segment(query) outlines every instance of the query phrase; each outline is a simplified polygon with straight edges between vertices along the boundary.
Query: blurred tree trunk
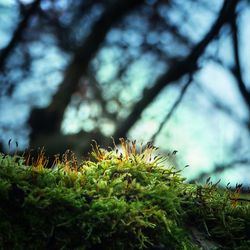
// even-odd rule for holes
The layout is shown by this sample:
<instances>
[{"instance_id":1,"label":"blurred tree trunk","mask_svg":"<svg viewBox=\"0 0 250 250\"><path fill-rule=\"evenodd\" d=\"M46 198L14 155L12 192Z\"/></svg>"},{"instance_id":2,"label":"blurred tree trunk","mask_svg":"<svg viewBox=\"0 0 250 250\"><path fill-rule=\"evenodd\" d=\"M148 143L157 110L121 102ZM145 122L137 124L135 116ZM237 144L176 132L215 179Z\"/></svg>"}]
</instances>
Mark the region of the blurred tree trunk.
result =
<instances>
[{"instance_id":1,"label":"blurred tree trunk","mask_svg":"<svg viewBox=\"0 0 250 250\"><path fill-rule=\"evenodd\" d=\"M68 136L63 136L60 131L60 129L66 107L69 105L72 95L76 89L82 76L84 75L87 70L88 65L93 56L98 50L105 38L107 33L113 26L119 20L128 12L143 2L143 0L125 0L121 1L112 1L100 18L94 25L90 34L80 48L75 51L72 61L66 69L64 78L52 100L51 104L46 108L37 108L32 111L30 116L29 123L31 130L31 138L30 144L32 148L42 144L40 140L45 137L52 138L54 135L57 139L61 136L66 145L67 144ZM75 144L71 139L69 144L62 147L66 149L71 145L78 144L79 135L75 135ZM45 140L44 146L48 146Z\"/></svg>"}]
</instances>

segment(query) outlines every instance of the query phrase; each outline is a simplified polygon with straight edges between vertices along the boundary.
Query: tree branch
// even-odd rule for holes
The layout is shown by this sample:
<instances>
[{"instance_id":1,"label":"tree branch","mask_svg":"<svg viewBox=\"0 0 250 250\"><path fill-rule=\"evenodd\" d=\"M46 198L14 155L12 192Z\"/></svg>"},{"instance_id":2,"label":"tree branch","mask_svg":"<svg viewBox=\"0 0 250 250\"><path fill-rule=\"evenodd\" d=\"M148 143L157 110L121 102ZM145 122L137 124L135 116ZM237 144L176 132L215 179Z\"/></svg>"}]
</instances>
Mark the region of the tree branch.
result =
<instances>
[{"instance_id":1,"label":"tree branch","mask_svg":"<svg viewBox=\"0 0 250 250\"><path fill-rule=\"evenodd\" d=\"M223 6L219 14L217 19L209 31L206 35L194 48L188 56L181 61L170 68L168 72L159 77L154 86L146 90L141 100L134 105L134 109L130 114L120 125L114 135L115 138L124 137L129 130L140 117L143 111L155 98L165 87L178 80L182 77L187 74L191 74L197 70L197 64L198 60L204 52L209 43L217 36L219 32L223 25L229 21L233 14L235 8L237 4L237 1L224 1Z\"/></svg>"},{"instance_id":2,"label":"tree branch","mask_svg":"<svg viewBox=\"0 0 250 250\"><path fill-rule=\"evenodd\" d=\"M143 2L143 0L125 0L112 2L111 6L107 6L107 10L94 25L90 34L81 47L80 47L75 51L73 59L66 70L64 78L57 92L54 96L52 101L48 108L44 109L34 109L31 114L29 121L32 131L31 137L36 134L47 133L53 133L60 130L61 122L63 118L64 112L70 101L71 97L78 85L79 81L86 70L89 63L93 56L97 51L104 40L107 33L114 24L114 23L118 21L129 11Z\"/></svg>"},{"instance_id":3,"label":"tree branch","mask_svg":"<svg viewBox=\"0 0 250 250\"><path fill-rule=\"evenodd\" d=\"M237 17L236 13L234 13L234 17L231 20L232 37L233 41L234 56L235 62L235 67L233 71L233 73L237 81L238 85L238 87L243 98L245 103L247 106L249 112L250 114L250 93L247 88L246 85L243 80L239 53L239 44L238 33L238 29L236 21L237 21Z\"/></svg>"},{"instance_id":4,"label":"tree branch","mask_svg":"<svg viewBox=\"0 0 250 250\"><path fill-rule=\"evenodd\" d=\"M163 128L172 116L175 111L178 107L182 100L184 96L187 91L188 87L191 85L192 81L192 77L190 76L187 82L183 87L179 96L168 113L166 115L160 124L157 131L152 135L151 140L154 143L157 136L159 135Z\"/></svg>"},{"instance_id":5,"label":"tree branch","mask_svg":"<svg viewBox=\"0 0 250 250\"><path fill-rule=\"evenodd\" d=\"M201 93L201 94L205 95L210 103L212 104L214 108L219 110L224 113L233 120L241 125L245 126L246 127L248 126L248 122L243 119L239 116L238 117L237 113L232 110L229 106L224 103L217 97L207 88L196 81L195 84L195 85Z\"/></svg>"},{"instance_id":6,"label":"tree branch","mask_svg":"<svg viewBox=\"0 0 250 250\"><path fill-rule=\"evenodd\" d=\"M30 19L33 14L38 10L41 0L35 0L27 11L22 20L14 32L12 38L7 46L1 51L0 58L0 72L2 72L4 71L5 63L11 52L13 50L20 40L22 36L23 32L27 27Z\"/></svg>"},{"instance_id":7,"label":"tree branch","mask_svg":"<svg viewBox=\"0 0 250 250\"><path fill-rule=\"evenodd\" d=\"M235 168L237 164L242 164L246 165L250 163L250 160L248 158L244 158L242 159L237 159L230 161L232 162L226 163L222 163L216 164L214 169L212 171L208 172L203 172L198 175L198 176L193 179L188 182L190 183L195 183L197 181L201 181L208 177L213 175L216 174L222 173L223 171Z\"/></svg>"}]
</instances>

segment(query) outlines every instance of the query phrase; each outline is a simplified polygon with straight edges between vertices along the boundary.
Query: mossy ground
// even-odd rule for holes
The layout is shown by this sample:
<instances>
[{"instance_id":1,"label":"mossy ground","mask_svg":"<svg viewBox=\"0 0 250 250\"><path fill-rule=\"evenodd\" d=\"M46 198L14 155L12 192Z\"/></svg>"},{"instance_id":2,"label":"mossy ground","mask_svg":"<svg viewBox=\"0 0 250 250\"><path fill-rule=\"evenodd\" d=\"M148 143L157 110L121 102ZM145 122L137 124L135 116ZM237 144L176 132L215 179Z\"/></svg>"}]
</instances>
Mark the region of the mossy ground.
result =
<instances>
[{"instance_id":1,"label":"mossy ground","mask_svg":"<svg viewBox=\"0 0 250 250\"><path fill-rule=\"evenodd\" d=\"M0 249L178 249L250 249L250 203L239 199L239 188L233 192L228 189L220 189L209 181L205 185L187 184L179 171L172 167L159 156L154 156L154 147L149 144L137 153L135 142L129 143L122 140L122 151L116 149L108 151L101 149L96 145L92 152L93 160L87 160L78 164L73 155L66 153L61 160L57 157L52 168L45 167L47 162L42 151L36 160L16 156L0 155Z\"/></svg>"}]
</instances>

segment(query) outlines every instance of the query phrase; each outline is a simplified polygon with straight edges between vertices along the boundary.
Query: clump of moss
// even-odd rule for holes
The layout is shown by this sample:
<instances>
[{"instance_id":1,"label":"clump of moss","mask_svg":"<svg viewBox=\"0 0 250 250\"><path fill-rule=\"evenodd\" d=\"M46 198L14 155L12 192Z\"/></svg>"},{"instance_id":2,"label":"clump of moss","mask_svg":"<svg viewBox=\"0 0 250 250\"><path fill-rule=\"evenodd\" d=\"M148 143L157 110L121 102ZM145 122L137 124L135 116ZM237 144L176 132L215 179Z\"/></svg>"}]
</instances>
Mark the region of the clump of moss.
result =
<instances>
[{"instance_id":1,"label":"clump of moss","mask_svg":"<svg viewBox=\"0 0 250 250\"><path fill-rule=\"evenodd\" d=\"M30 163L29 159L23 157L0 155L0 246L4 249L169 249L209 249L217 249L238 249L248 249L249 245L250 211L248 203L240 205L232 196L230 191L219 191L216 185L208 182L205 186L201 186L184 183L185 178L174 167L163 165L164 158L160 156L155 156L155 147L148 144L137 153L135 142L130 143L121 139L121 151L117 148L108 151L100 148L96 143L92 152L93 160L87 160L78 164L75 157L66 152L61 159L56 158L52 168L46 168L47 161L42 150L37 159Z\"/></svg>"}]
</instances>

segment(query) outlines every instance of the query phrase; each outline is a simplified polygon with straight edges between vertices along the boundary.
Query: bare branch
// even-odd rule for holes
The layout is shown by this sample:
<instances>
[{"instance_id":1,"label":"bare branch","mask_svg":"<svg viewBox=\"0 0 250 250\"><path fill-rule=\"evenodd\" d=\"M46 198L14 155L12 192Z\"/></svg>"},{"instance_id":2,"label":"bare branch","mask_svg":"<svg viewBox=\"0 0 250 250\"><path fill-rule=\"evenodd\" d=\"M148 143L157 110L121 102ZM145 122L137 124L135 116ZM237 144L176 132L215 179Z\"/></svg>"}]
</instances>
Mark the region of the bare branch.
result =
<instances>
[{"instance_id":1,"label":"bare branch","mask_svg":"<svg viewBox=\"0 0 250 250\"><path fill-rule=\"evenodd\" d=\"M203 39L196 45L188 56L182 60L171 67L168 72L159 77L154 86L146 90L141 100L135 104L133 111L130 114L124 121L122 121L114 136L116 138L124 137L129 130L140 117L143 111L155 98L165 87L177 81L182 77L187 74L191 74L197 70L198 59L202 56L207 46L218 34L223 25L229 21L233 14L235 8L237 4L237 1L224 1L224 4L219 14L217 19L209 31Z\"/></svg>"},{"instance_id":2,"label":"bare branch","mask_svg":"<svg viewBox=\"0 0 250 250\"><path fill-rule=\"evenodd\" d=\"M248 122L239 117L229 106L219 100L209 89L204 86L200 86L202 85L196 81L195 84L195 85L201 93L207 97L212 105L217 109L222 111L223 112L236 122L247 127L248 126Z\"/></svg>"},{"instance_id":3,"label":"bare branch","mask_svg":"<svg viewBox=\"0 0 250 250\"><path fill-rule=\"evenodd\" d=\"M44 109L36 109L32 111L29 122L32 129L32 135L43 133L51 133L60 130L61 122L63 118L64 112L70 101L72 95L76 89L82 76L87 69L88 64L103 42L109 29L129 11L143 2L143 0L124 0L122 1L112 1L112 3L100 18L94 25L90 34L81 47L80 47L75 51L73 59L66 70L64 78L57 92L54 96L52 101L48 108Z\"/></svg>"},{"instance_id":4,"label":"bare branch","mask_svg":"<svg viewBox=\"0 0 250 250\"><path fill-rule=\"evenodd\" d=\"M168 113L166 115L160 124L157 131L153 134L150 141L155 142L156 137L159 135L163 128L172 116L175 111L178 107L182 100L184 96L187 91L188 87L191 85L192 81L192 77L190 76L187 82L183 87L179 96Z\"/></svg>"},{"instance_id":5,"label":"bare branch","mask_svg":"<svg viewBox=\"0 0 250 250\"><path fill-rule=\"evenodd\" d=\"M242 164L246 165L250 163L250 159L248 158L244 158L240 159L232 160L231 162L227 163L222 163L216 164L214 169L210 172L204 172L200 173L197 177L189 181L191 183L193 183L197 181L201 181L212 175L221 173L226 170L235 168L237 164Z\"/></svg>"},{"instance_id":6,"label":"bare branch","mask_svg":"<svg viewBox=\"0 0 250 250\"><path fill-rule=\"evenodd\" d=\"M35 14L39 7L41 0L35 0L25 14L22 20L17 27L8 45L1 51L0 60L0 71L1 73L4 69L5 63L11 52L20 41L20 40L25 29L27 28L30 18Z\"/></svg>"},{"instance_id":7,"label":"bare branch","mask_svg":"<svg viewBox=\"0 0 250 250\"><path fill-rule=\"evenodd\" d=\"M250 93L247 88L242 77L241 64L240 62L239 49L238 29L236 21L237 21L237 16L235 12L234 15L230 22L232 31L232 35L234 52L235 63L235 67L233 71L235 77L237 81L240 92L248 109L248 110L250 114Z\"/></svg>"}]
</instances>

